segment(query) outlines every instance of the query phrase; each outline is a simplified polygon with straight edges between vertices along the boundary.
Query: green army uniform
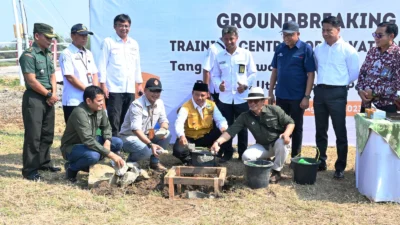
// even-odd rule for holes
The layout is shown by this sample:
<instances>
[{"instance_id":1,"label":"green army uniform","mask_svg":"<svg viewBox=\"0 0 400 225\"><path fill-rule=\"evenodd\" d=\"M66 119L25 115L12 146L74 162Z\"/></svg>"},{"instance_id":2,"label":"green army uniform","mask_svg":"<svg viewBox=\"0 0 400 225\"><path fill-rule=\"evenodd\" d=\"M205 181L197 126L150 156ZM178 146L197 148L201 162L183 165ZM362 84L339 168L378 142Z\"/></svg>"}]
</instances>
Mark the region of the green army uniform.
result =
<instances>
[{"instance_id":1,"label":"green army uniform","mask_svg":"<svg viewBox=\"0 0 400 225\"><path fill-rule=\"evenodd\" d=\"M53 142L55 113L54 106L50 106L46 103L47 98L33 90L26 81L26 90L23 95L22 108L23 119L25 131L24 135L23 156L23 164L22 175L26 178L36 174L39 168L48 166L50 162L50 148ZM50 91L52 90L51 77L55 72L51 53L49 49L42 50L35 41L32 46L32 47L23 52L23 53L19 59L20 66L23 74L36 74L36 80L45 88ZM48 28L52 28L45 24L35 24L35 28L34 32L42 33L47 36L50 35L39 31L49 31Z\"/></svg>"}]
</instances>

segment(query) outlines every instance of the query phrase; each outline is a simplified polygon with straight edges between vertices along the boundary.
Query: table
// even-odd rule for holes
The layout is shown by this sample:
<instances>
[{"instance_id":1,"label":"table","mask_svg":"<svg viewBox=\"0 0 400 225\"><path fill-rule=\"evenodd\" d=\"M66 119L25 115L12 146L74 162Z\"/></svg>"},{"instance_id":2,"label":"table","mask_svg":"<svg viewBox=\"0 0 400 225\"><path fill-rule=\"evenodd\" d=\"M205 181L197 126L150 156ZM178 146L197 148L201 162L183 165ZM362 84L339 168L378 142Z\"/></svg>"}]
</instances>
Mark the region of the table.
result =
<instances>
[{"instance_id":1,"label":"table","mask_svg":"<svg viewBox=\"0 0 400 225\"><path fill-rule=\"evenodd\" d=\"M394 123L384 120L373 120L365 118L362 113L355 116L356 124L357 143L356 166L356 186L360 193L364 195L371 200L377 202L387 201L400 203L400 144L398 144L400 128L400 122L394 122Z\"/></svg>"}]
</instances>

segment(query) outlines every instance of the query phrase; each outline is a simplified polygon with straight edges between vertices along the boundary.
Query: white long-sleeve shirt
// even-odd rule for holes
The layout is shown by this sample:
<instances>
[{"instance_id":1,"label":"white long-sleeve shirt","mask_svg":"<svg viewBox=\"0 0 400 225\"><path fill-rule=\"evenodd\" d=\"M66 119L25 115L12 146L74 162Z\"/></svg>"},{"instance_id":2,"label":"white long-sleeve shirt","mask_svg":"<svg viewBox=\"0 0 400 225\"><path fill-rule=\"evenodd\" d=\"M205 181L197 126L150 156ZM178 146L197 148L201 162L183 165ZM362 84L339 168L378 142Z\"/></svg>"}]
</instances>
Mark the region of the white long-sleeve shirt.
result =
<instances>
[{"instance_id":1,"label":"white long-sleeve shirt","mask_svg":"<svg viewBox=\"0 0 400 225\"><path fill-rule=\"evenodd\" d=\"M346 42L340 37L338 41L331 46L324 42L316 46L314 53L315 62L317 70L317 84L321 84L343 86L349 85L349 84L357 79L359 74L359 57L357 52L353 46Z\"/></svg>"},{"instance_id":2,"label":"white long-sleeve shirt","mask_svg":"<svg viewBox=\"0 0 400 225\"><path fill-rule=\"evenodd\" d=\"M181 107L178 113L177 118L175 122L175 130L178 138L185 135L184 130L184 125L186 121L188 116L188 112L186 108ZM217 106L214 107L213 116L213 120L215 121L216 125L220 130L223 128L227 129L228 128L228 124L226 120L222 115ZM202 106L197 105L193 99L192 97L192 102L194 106L199 113L202 118L203 118L203 109L206 107L207 103L206 103Z\"/></svg>"},{"instance_id":3,"label":"white long-sleeve shirt","mask_svg":"<svg viewBox=\"0 0 400 225\"><path fill-rule=\"evenodd\" d=\"M225 49L225 46L223 42L219 39L215 42L217 43L212 44L208 50L202 66L204 70L209 71L210 75L209 85L209 92L212 93L220 93L219 88L218 86L214 86L213 79L213 74L215 70L215 59L218 54Z\"/></svg>"},{"instance_id":4,"label":"white long-sleeve shirt","mask_svg":"<svg viewBox=\"0 0 400 225\"><path fill-rule=\"evenodd\" d=\"M98 58L99 77L100 83L105 83L110 93L135 93L135 83L142 83L143 81L141 73L139 47L138 43L133 39L129 37L125 43L119 36L115 34L114 36L105 38L101 46L100 56Z\"/></svg>"},{"instance_id":5,"label":"white long-sleeve shirt","mask_svg":"<svg viewBox=\"0 0 400 225\"><path fill-rule=\"evenodd\" d=\"M248 97L248 89L241 94L237 93L238 83L247 85L249 88L254 85L257 69L250 51L239 47L238 46L233 54L228 53L226 50L222 51L217 55L214 67L216 67L215 72L213 75L213 80L215 87L219 87L223 80L225 84L225 92L220 92L219 99L220 101L227 104L241 104L247 102L242 99Z\"/></svg>"}]
</instances>

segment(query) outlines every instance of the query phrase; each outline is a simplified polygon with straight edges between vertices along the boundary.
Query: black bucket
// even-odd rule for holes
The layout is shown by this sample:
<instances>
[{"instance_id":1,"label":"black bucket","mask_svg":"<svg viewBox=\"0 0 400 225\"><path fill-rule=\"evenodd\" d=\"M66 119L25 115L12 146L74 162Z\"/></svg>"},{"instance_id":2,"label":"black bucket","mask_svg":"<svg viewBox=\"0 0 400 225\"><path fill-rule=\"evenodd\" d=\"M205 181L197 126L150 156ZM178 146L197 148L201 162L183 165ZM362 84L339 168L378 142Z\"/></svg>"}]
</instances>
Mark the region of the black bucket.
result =
<instances>
[{"instance_id":1,"label":"black bucket","mask_svg":"<svg viewBox=\"0 0 400 225\"><path fill-rule=\"evenodd\" d=\"M213 156L210 151L201 151L195 150L197 151L191 151L191 156L192 164L193 166L204 167L214 167L216 166L216 162L214 154Z\"/></svg>"},{"instance_id":2,"label":"black bucket","mask_svg":"<svg viewBox=\"0 0 400 225\"><path fill-rule=\"evenodd\" d=\"M268 187L270 175L271 168L273 165L273 163L269 161L263 160L249 160L251 161L246 161L244 162L245 166L245 174L244 174L246 182L249 187L253 189L261 188L265 188Z\"/></svg>"},{"instance_id":3,"label":"black bucket","mask_svg":"<svg viewBox=\"0 0 400 225\"><path fill-rule=\"evenodd\" d=\"M292 158L291 160L293 172L293 181L297 183L298 184L308 184L313 185L316 181L317 174L319 165L321 162L319 159L319 152L317 148L317 158L297 157Z\"/></svg>"}]
</instances>

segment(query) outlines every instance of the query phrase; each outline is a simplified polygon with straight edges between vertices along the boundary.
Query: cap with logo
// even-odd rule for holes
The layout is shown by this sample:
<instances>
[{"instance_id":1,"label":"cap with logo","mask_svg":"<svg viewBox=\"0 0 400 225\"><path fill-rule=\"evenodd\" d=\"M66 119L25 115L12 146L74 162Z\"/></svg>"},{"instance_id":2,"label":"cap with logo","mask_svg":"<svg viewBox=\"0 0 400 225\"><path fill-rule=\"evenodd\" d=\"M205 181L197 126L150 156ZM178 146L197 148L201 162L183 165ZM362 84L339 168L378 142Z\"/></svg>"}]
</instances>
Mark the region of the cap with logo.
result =
<instances>
[{"instance_id":1,"label":"cap with logo","mask_svg":"<svg viewBox=\"0 0 400 225\"><path fill-rule=\"evenodd\" d=\"M193 87L193 91L208 92L208 85L203 82L204 81L198 80L197 80Z\"/></svg>"},{"instance_id":2,"label":"cap with logo","mask_svg":"<svg viewBox=\"0 0 400 225\"><path fill-rule=\"evenodd\" d=\"M151 78L147 80L145 87L146 88L149 90L158 90L162 91L162 85L159 79L155 78Z\"/></svg>"},{"instance_id":3,"label":"cap with logo","mask_svg":"<svg viewBox=\"0 0 400 225\"><path fill-rule=\"evenodd\" d=\"M58 36L58 35L54 33L53 27L52 27L49 25L42 23L35 23L33 33L40 33L44 35L49 38L57 38Z\"/></svg>"},{"instance_id":4,"label":"cap with logo","mask_svg":"<svg viewBox=\"0 0 400 225\"><path fill-rule=\"evenodd\" d=\"M285 32L283 33L290 33L299 32L299 25L294 21L289 21L285 23L284 22L281 33Z\"/></svg>"},{"instance_id":5,"label":"cap with logo","mask_svg":"<svg viewBox=\"0 0 400 225\"><path fill-rule=\"evenodd\" d=\"M88 34L93 35L93 32L89 31L88 31L87 27L82 24L75 24L71 29L71 33L75 33L83 35L87 35Z\"/></svg>"}]
</instances>

